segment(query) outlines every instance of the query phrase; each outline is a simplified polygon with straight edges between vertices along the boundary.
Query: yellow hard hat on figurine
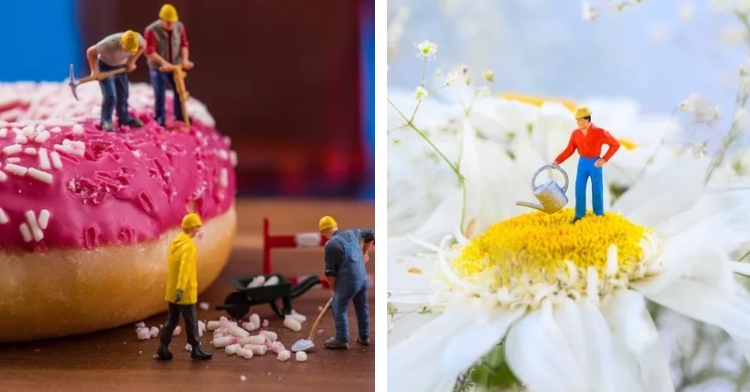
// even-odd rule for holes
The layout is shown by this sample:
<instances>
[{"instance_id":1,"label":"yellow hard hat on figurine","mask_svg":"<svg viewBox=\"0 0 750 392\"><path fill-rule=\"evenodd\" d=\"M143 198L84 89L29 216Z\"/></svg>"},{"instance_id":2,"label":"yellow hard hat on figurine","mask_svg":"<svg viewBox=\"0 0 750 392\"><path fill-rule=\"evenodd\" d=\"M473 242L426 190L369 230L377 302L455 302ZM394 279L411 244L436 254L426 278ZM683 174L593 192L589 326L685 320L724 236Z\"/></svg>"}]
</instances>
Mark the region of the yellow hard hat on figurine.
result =
<instances>
[{"instance_id":1,"label":"yellow hard hat on figurine","mask_svg":"<svg viewBox=\"0 0 750 392\"><path fill-rule=\"evenodd\" d=\"M199 216L195 213L190 213L186 215L185 215L182 221L182 228L185 229L190 229L198 227L200 227L203 225L201 220Z\"/></svg>"},{"instance_id":2,"label":"yellow hard hat on figurine","mask_svg":"<svg viewBox=\"0 0 750 392\"><path fill-rule=\"evenodd\" d=\"M337 227L337 224L333 217L329 216L325 216L319 220L319 229L321 232Z\"/></svg>"},{"instance_id":3,"label":"yellow hard hat on figurine","mask_svg":"<svg viewBox=\"0 0 750 392\"><path fill-rule=\"evenodd\" d=\"M168 22L178 22L178 15L176 9L173 5L169 4L164 4L160 10L159 14L159 18L167 21Z\"/></svg>"},{"instance_id":4,"label":"yellow hard hat on figurine","mask_svg":"<svg viewBox=\"0 0 750 392\"><path fill-rule=\"evenodd\" d=\"M582 107L578 109L577 109L575 114L575 118L578 119L591 116L592 114L591 110L587 107Z\"/></svg>"},{"instance_id":5,"label":"yellow hard hat on figurine","mask_svg":"<svg viewBox=\"0 0 750 392\"><path fill-rule=\"evenodd\" d=\"M125 51L132 53L136 53L139 48L139 39L138 34L131 30L128 30L122 34L121 39L121 43Z\"/></svg>"}]
</instances>

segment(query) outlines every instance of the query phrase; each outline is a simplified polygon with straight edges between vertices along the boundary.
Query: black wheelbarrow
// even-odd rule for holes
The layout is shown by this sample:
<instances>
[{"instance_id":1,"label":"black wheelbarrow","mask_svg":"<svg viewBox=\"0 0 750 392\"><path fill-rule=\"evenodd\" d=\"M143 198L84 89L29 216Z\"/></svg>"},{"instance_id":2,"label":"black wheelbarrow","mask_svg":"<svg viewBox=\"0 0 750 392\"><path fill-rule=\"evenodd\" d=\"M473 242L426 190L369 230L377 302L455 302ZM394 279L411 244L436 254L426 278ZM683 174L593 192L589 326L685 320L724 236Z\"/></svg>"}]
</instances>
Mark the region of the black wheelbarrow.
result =
<instances>
[{"instance_id":1,"label":"black wheelbarrow","mask_svg":"<svg viewBox=\"0 0 750 392\"><path fill-rule=\"evenodd\" d=\"M267 303L279 317L283 318L292 312L292 299L299 297L313 287L321 283L319 276L310 276L299 282L293 288L289 281L282 275L278 274L264 275L266 281L274 275L279 279L279 283L275 285L247 288L248 284L259 275L241 277L231 281L236 289L236 291L228 295L223 304L215 307L216 310L224 310L233 318L237 320L241 320L248 316L251 307ZM282 302L282 307L279 307L278 302L280 298Z\"/></svg>"}]
</instances>

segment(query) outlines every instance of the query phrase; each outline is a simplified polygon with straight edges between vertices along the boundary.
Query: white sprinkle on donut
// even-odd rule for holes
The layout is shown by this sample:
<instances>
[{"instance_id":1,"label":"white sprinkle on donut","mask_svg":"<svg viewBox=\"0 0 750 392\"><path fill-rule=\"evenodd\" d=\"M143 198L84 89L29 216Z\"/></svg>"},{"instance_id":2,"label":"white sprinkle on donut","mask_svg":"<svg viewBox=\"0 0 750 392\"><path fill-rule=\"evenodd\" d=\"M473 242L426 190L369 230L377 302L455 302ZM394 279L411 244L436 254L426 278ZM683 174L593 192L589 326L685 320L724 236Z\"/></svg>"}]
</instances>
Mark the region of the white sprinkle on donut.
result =
<instances>
[{"instance_id":1,"label":"white sprinkle on donut","mask_svg":"<svg viewBox=\"0 0 750 392\"><path fill-rule=\"evenodd\" d=\"M37 143L42 143L46 141L51 135L49 131L44 130L38 134L35 138L34 141Z\"/></svg>"},{"instance_id":2,"label":"white sprinkle on donut","mask_svg":"<svg viewBox=\"0 0 750 392\"><path fill-rule=\"evenodd\" d=\"M79 124L75 124L72 128L72 131L74 135L83 135L84 131L83 127Z\"/></svg>"},{"instance_id":3,"label":"white sprinkle on donut","mask_svg":"<svg viewBox=\"0 0 750 392\"><path fill-rule=\"evenodd\" d=\"M20 144L12 144L14 145L5 146L7 147L3 148L3 152L7 155L13 155L19 153L23 150L23 146Z\"/></svg>"},{"instance_id":4,"label":"white sprinkle on donut","mask_svg":"<svg viewBox=\"0 0 750 392\"><path fill-rule=\"evenodd\" d=\"M50 216L50 212L46 209L42 209L40 212L38 222L39 220L39 225L42 230L43 228L43 230L47 228Z\"/></svg>"},{"instance_id":5,"label":"white sprinkle on donut","mask_svg":"<svg viewBox=\"0 0 750 392\"><path fill-rule=\"evenodd\" d=\"M0 130L0 138L6 138L7 136L8 130L7 128L3 128L1 129Z\"/></svg>"},{"instance_id":6,"label":"white sprinkle on donut","mask_svg":"<svg viewBox=\"0 0 750 392\"><path fill-rule=\"evenodd\" d=\"M36 155L37 153L37 149L29 147L24 149L24 153L30 155Z\"/></svg>"},{"instance_id":7,"label":"white sprinkle on donut","mask_svg":"<svg viewBox=\"0 0 750 392\"><path fill-rule=\"evenodd\" d=\"M59 133L61 132L61 128L58 126L56 126L50 129L51 134L52 133Z\"/></svg>"},{"instance_id":8,"label":"white sprinkle on donut","mask_svg":"<svg viewBox=\"0 0 750 392\"><path fill-rule=\"evenodd\" d=\"M228 171L226 168L222 168L220 174L219 181L219 185L222 187L227 187L228 185Z\"/></svg>"},{"instance_id":9,"label":"white sprinkle on donut","mask_svg":"<svg viewBox=\"0 0 750 392\"><path fill-rule=\"evenodd\" d=\"M62 162L59 153L58 153L54 151L50 153L50 157L52 162L52 166L56 169L62 169Z\"/></svg>"},{"instance_id":10,"label":"white sprinkle on donut","mask_svg":"<svg viewBox=\"0 0 750 392\"><path fill-rule=\"evenodd\" d=\"M238 162L237 155L236 151L232 150L230 153L230 161L233 167L237 167Z\"/></svg>"},{"instance_id":11,"label":"white sprinkle on donut","mask_svg":"<svg viewBox=\"0 0 750 392\"><path fill-rule=\"evenodd\" d=\"M52 174L37 169L32 167L33 168L29 168L27 174L31 177L37 180L44 182L51 185L53 177Z\"/></svg>"},{"instance_id":12,"label":"white sprinkle on donut","mask_svg":"<svg viewBox=\"0 0 750 392\"><path fill-rule=\"evenodd\" d=\"M48 153L46 148L40 148L38 152L39 160L39 164L41 168L42 169L47 170L51 169L50 161L49 158Z\"/></svg>"},{"instance_id":13,"label":"white sprinkle on donut","mask_svg":"<svg viewBox=\"0 0 750 392\"><path fill-rule=\"evenodd\" d=\"M44 237L42 229L40 228L34 211L30 210L25 212L25 216L27 220L29 226L34 240L37 241L41 241Z\"/></svg>"},{"instance_id":14,"label":"white sprinkle on donut","mask_svg":"<svg viewBox=\"0 0 750 392\"><path fill-rule=\"evenodd\" d=\"M24 136L28 137L32 136L35 132L35 128L33 126L29 125L27 125L27 126L23 128L22 132Z\"/></svg>"},{"instance_id":15,"label":"white sprinkle on donut","mask_svg":"<svg viewBox=\"0 0 750 392\"><path fill-rule=\"evenodd\" d=\"M31 242L33 238L31 231L27 223L21 223L19 227L21 233L25 242Z\"/></svg>"},{"instance_id":16,"label":"white sprinkle on donut","mask_svg":"<svg viewBox=\"0 0 750 392\"><path fill-rule=\"evenodd\" d=\"M229 159L229 153L225 150L217 150L217 155L218 155L220 159L227 160Z\"/></svg>"},{"instance_id":17,"label":"white sprinkle on donut","mask_svg":"<svg viewBox=\"0 0 750 392\"><path fill-rule=\"evenodd\" d=\"M13 164L14 163L7 163L5 169L10 173L19 176L24 176L27 172L28 169L25 167Z\"/></svg>"},{"instance_id":18,"label":"white sprinkle on donut","mask_svg":"<svg viewBox=\"0 0 750 392\"><path fill-rule=\"evenodd\" d=\"M6 173L1 171L0 172L0 182L4 182L6 181L8 177Z\"/></svg>"},{"instance_id":19,"label":"white sprinkle on donut","mask_svg":"<svg viewBox=\"0 0 750 392\"><path fill-rule=\"evenodd\" d=\"M5 224L9 222L9 218L5 211L1 208L0 209L0 224Z\"/></svg>"}]
</instances>

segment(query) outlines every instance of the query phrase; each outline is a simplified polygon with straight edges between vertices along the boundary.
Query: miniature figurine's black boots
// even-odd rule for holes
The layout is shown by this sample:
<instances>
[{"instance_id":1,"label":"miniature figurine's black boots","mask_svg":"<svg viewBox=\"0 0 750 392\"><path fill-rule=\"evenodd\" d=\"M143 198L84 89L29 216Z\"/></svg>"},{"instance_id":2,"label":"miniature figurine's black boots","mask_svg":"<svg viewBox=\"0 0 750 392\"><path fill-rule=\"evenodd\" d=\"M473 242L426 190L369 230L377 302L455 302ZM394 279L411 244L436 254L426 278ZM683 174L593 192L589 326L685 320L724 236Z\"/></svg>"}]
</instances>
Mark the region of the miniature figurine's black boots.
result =
<instances>
[{"instance_id":1,"label":"miniature figurine's black boots","mask_svg":"<svg viewBox=\"0 0 750 392\"><path fill-rule=\"evenodd\" d=\"M193 346L191 356L192 359L203 360L211 359L212 357L212 353L205 350L204 350L200 344L196 345L198 346Z\"/></svg>"},{"instance_id":2,"label":"miniature figurine's black boots","mask_svg":"<svg viewBox=\"0 0 750 392\"><path fill-rule=\"evenodd\" d=\"M157 352L157 359L162 360L170 360L174 359L172 354L165 345L162 344L158 347Z\"/></svg>"}]
</instances>

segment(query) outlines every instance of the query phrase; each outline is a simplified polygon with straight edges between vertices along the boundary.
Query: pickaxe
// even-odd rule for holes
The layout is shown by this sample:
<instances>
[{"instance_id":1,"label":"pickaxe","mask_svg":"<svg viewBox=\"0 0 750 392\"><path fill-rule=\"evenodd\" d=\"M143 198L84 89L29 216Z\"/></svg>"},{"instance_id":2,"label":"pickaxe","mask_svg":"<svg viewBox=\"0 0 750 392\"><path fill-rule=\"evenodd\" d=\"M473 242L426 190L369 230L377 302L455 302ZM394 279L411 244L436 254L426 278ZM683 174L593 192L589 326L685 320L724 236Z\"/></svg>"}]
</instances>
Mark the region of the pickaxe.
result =
<instances>
[{"instance_id":1,"label":"pickaxe","mask_svg":"<svg viewBox=\"0 0 750 392\"><path fill-rule=\"evenodd\" d=\"M188 115L186 108L186 103L189 97L189 93L186 89L184 81L187 75L183 70L181 64L174 67L173 75L175 87L177 95L174 99L180 99L181 106L183 115L183 120L185 124L185 131L188 131L190 128L190 123Z\"/></svg>"},{"instance_id":2,"label":"pickaxe","mask_svg":"<svg viewBox=\"0 0 750 392\"><path fill-rule=\"evenodd\" d=\"M74 74L74 67L71 63L70 69L69 83L68 84L71 89L72 93L76 100L79 100L76 89L78 85L92 81L96 80L98 81L127 71L127 68L124 68L106 72L102 72L95 76L88 76L75 81Z\"/></svg>"}]
</instances>

